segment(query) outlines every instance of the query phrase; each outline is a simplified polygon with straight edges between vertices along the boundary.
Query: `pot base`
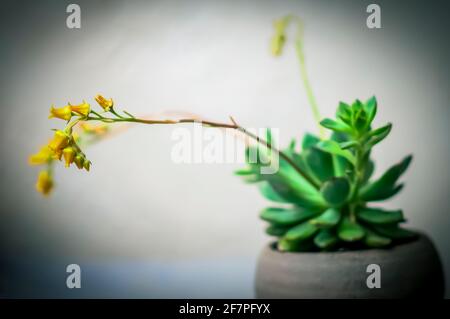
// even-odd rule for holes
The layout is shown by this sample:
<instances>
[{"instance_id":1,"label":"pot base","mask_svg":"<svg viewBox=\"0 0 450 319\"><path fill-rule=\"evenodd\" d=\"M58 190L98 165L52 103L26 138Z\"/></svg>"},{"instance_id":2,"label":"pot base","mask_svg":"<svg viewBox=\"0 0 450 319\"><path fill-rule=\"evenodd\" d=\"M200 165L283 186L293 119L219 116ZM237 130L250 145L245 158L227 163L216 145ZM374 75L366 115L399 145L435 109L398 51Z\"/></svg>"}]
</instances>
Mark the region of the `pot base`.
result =
<instances>
[{"instance_id":1,"label":"pot base","mask_svg":"<svg viewBox=\"0 0 450 319\"><path fill-rule=\"evenodd\" d=\"M425 234L421 234L417 240L387 249L375 249L355 251L320 252L303 252L295 253L278 251L271 245L265 246L259 258L256 273L255 285L257 298L297 298L301 299L334 298L444 298L444 279L442 267L438 254L431 240ZM380 288L369 288L366 282L372 271L368 272L366 267L371 264L379 265L380 273Z\"/></svg>"}]
</instances>

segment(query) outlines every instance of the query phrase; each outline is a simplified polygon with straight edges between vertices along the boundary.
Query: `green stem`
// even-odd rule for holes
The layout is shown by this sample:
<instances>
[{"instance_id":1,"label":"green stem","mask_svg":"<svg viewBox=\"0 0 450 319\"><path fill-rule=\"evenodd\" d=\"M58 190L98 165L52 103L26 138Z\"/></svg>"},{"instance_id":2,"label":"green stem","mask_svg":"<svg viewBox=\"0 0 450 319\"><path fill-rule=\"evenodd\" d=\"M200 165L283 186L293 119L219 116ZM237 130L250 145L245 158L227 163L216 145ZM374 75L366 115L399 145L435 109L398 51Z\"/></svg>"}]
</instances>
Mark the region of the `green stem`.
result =
<instances>
[{"instance_id":1,"label":"green stem","mask_svg":"<svg viewBox=\"0 0 450 319\"><path fill-rule=\"evenodd\" d=\"M320 125L321 117L317 102L313 93L311 85L307 74L302 45L300 40L297 40L295 44L296 44L296 48L297 56L300 66L300 73L303 83L304 88L306 92L309 103L311 107L312 112L316 122L319 128L319 135L321 139L325 139L325 133L324 126Z\"/></svg>"},{"instance_id":2,"label":"green stem","mask_svg":"<svg viewBox=\"0 0 450 319\"><path fill-rule=\"evenodd\" d=\"M314 118L319 128L319 136L322 140L325 139L325 129L320 125L321 117L318 105L314 96L306 68L305 59L303 48L303 23L301 19L297 16L293 15L288 15L284 19L287 26L291 22L295 22L297 26L297 32L295 40L295 45L297 56L299 62L300 68L300 73L304 88L306 92L308 101L310 105Z\"/></svg>"}]
</instances>

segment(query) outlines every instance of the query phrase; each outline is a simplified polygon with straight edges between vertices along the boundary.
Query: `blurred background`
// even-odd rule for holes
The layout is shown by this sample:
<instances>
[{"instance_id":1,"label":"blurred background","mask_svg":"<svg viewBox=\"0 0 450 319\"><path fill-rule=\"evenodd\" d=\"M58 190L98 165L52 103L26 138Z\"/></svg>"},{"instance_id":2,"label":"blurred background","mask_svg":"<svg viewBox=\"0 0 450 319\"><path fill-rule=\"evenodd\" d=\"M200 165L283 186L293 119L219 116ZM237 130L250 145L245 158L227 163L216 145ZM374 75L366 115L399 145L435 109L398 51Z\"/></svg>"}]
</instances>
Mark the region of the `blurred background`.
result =
<instances>
[{"instance_id":1,"label":"blurred background","mask_svg":"<svg viewBox=\"0 0 450 319\"><path fill-rule=\"evenodd\" d=\"M135 114L150 114L170 110L185 110L219 121L227 121L230 114L244 127L279 127L281 144L286 145L291 137L317 131L300 79L294 48L289 43L283 56L276 59L269 54L273 20L288 13L299 15L305 22L305 51L310 79L323 116L332 116L339 101L364 100L375 94L380 102L376 125L394 122L392 134L374 150L377 170L376 176L409 153L414 153L414 160L404 179L406 186L399 196L383 205L404 210L409 227L424 231L434 240L446 270L448 292L450 287L449 122L450 83L449 4L444 1L380 1L382 29L367 29L367 1L75 1L81 8L81 29L68 29L66 8L70 1L1 1L0 34L0 111L0 190L1 204L0 221L1 297L56 297L253 298L253 277L258 252L271 240L263 233L264 223L258 220L258 212L269 203L260 196L256 187L246 185L231 173L241 164L174 164L171 159L173 126L137 126L116 137L90 147L86 152L93 163L90 173L57 165L56 189L48 200L34 191L38 168L27 166L27 157L51 136L50 128L63 128L63 122L47 119L49 106L80 102L84 98L94 106L93 96L98 93L114 98L118 109L125 109ZM82 271L82 289L67 289L65 266L72 263L80 264Z\"/></svg>"}]
</instances>

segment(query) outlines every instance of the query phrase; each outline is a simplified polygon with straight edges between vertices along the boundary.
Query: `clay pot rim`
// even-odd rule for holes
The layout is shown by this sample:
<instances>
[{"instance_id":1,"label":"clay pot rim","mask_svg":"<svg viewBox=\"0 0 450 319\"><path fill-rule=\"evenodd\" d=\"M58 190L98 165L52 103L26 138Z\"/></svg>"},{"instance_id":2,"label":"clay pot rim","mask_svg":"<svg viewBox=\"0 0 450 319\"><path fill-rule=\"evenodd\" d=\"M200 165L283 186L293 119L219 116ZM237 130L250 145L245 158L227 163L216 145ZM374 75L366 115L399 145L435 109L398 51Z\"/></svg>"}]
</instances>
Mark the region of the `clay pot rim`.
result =
<instances>
[{"instance_id":1,"label":"clay pot rim","mask_svg":"<svg viewBox=\"0 0 450 319\"><path fill-rule=\"evenodd\" d=\"M420 242L426 241L430 242L431 240L426 234L420 231L408 229L419 235L414 239L404 242L385 248L369 248L349 250L325 251L310 251L290 252L286 252L278 250L276 246L277 241L272 241L264 248L269 250L275 254L290 256L297 256L301 255L305 256L308 255L312 256L321 255L350 255L368 253L381 253L379 252L388 253L392 253L396 251Z\"/></svg>"}]
</instances>

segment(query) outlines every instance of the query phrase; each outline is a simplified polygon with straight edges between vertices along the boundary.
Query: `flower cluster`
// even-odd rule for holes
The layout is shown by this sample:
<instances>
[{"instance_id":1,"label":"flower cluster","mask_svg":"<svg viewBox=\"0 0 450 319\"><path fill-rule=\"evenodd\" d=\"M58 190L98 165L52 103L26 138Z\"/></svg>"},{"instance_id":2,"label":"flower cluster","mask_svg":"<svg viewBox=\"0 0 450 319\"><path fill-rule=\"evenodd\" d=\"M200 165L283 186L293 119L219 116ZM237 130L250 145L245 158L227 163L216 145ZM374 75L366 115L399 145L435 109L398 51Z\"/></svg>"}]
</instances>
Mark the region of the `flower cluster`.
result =
<instances>
[{"instance_id":1,"label":"flower cluster","mask_svg":"<svg viewBox=\"0 0 450 319\"><path fill-rule=\"evenodd\" d=\"M49 118L57 118L69 121L71 120L72 116L77 115L85 116L85 117L89 115L90 111L90 105L84 101L82 101L84 102L78 105L72 105L69 103L65 106L60 108L56 108L53 106L51 107L50 112Z\"/></svg>"},{"instance_id":2,"label":"flower cluster","mask_svg":"<svg viewBox=\"0 0 450 319\"><path fill-rule=\"evenodd\" d=\"M38 152L29 156L29 165L44 165L47 167L39 172L36 187L37 191L45 195L49 195L54 187L53 174L52 166L55 161L64 161L66 168L73 164L79 169L90 170L91 162L86 156L79 146L81 140L80 135L76 133L73 129L76 124L80 123L81 133L85 136L91 136L98 137L104 135L107 131L107 125L92 126L85 122L93 118L90 118L91 113L96 115L95 119L102 119L101 115L91 109L90 104L84 101L81 104L73 105L69 103L65 106L57 108L51 106L49 118L57 118L69 122L64 130L55 130L54 136L47 144L42 146ZM113 103L112 99L107 99L100 95L98 95L94 98L105 112L113 111Z\"/></svg>"}]
</instances>

